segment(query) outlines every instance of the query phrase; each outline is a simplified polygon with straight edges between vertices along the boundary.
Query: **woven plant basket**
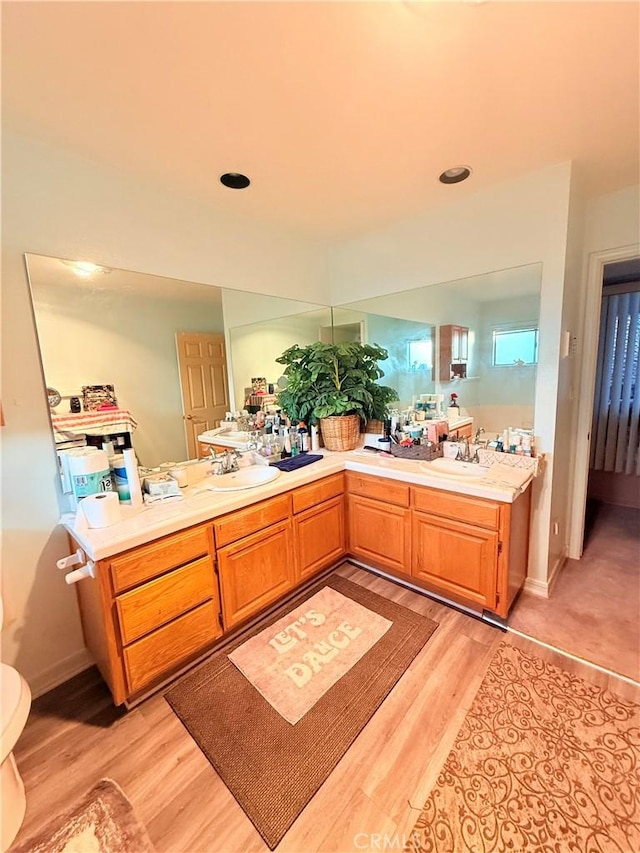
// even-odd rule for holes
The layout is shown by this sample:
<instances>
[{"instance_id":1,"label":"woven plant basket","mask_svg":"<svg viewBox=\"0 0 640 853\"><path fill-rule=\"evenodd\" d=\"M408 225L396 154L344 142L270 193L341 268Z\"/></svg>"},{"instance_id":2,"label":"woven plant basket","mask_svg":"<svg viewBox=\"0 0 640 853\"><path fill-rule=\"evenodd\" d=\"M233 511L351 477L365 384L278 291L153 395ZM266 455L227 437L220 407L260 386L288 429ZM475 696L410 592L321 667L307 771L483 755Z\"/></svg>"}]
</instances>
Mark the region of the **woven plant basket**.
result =
<instances>
[{"instance_id":1,"label":"woven plant basket","mask_svg":"<svg viewBox=\"0 0 640 853\"><path fill-rule=\"evenodd\" d=\"M346 451L355 449L358 445L359 441L360 427L360 420L359 415L334 416L321 419L320 424L321 432L325 447L331 451Z\"/></svg>"}]
</instances>

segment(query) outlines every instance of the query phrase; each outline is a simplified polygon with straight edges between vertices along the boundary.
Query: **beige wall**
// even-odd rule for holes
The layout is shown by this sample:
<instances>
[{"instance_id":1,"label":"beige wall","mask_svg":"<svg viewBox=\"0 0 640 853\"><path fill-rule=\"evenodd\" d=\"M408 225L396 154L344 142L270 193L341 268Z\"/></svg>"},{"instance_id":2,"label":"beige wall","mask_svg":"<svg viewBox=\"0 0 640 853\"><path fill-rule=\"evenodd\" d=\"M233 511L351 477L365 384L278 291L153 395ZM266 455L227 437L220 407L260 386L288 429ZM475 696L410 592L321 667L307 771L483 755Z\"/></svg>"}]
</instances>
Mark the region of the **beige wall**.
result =
<instances>
[{"instance_id":1,"label":"beige wall","mask_svg":"<svg viewBox=\"0 0 640 853\"><path fill-rule=\"evenodd\" d=\"M54 562L68 551L65 538L58 527L55 463L23 254L27 252L59 257L89 259L108 266L294 298L299 297L300 281L305 283L305 297L322 304L328 303L324 254L316 244L253 222L230 218L210 206L173 195L139 181L135 176L120 174L36 142L7 135L3 136L2 323L2 399L6 425L0 431L2 462L2 592L5 605L5 624L2 634L2 659L19 667L37 694L66 678L87 664L73 587L67 587Z\"/></svg>"},{"instance_id":2,"label":"beige wall","mask_svg":"<svg viewBox=\"0 0 640 853\"><path fill-rule=\"evenodd\" d=\"M2 395L6 424L0 431L3 472L2 588L5 605L2 658L22 670L37 694L70 676L87 664L73 589L66 587L54 561L68 550L57 525L56 474L45 396L23 258L25 252L90 260L110 266L296 299L303 285L305 299L321 304L344 302L523 264L542 262L541 345L536 394L536 431L550 460L545 475L535 484L531 554L532 580L544 587L548 578L554 453L569 455L571 433L556 434L558 389L566 380L559 367L562 324L575 314L579 276L565 276L567 255L570 179L570 164L561 164L425 216L406 221L336 247L329 254L323 247L249 221L231 220L208 205L177 197L139 182L135 176L118 174L28 140L5 137L3 144ZM610 199L587 220L586 234L598 235L609 246L622 244L619 200ZM578 240L569 246L574 259L579 253ZM605 211L614 212L614 225Z\"/></svg>"},{"instance_id":3,"label":"beige wall","mask_svg":"<svg viewBox=\"0 0 640 853\"><path fill-rule=\"evenodd\" d=\"M334 300L351 302L365 297L477 275L495 270L542 262L540 310L540 347L536 383L535 432L540 448L549 457L543 475L534 482L532 528L529 568L531 586L546 590L549 562L553 459L555 452L568 453L569 435L557 436L561 446L557 449L555 426L556 406L571 173L571 164L562 163L482 192L467 196L465 200L392 225L335 247L331 255L330 275Z\"/></svg>"}]
</instances>

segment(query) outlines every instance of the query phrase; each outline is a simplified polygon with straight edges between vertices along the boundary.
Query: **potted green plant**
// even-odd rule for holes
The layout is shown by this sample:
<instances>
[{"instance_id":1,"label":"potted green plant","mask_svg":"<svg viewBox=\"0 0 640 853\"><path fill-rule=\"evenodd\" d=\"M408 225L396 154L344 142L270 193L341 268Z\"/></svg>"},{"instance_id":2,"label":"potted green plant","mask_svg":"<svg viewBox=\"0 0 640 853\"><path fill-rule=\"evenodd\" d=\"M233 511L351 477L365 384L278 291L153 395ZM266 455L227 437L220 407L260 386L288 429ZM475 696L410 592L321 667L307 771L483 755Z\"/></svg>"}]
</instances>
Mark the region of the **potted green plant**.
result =
<instances>
[{"instance_id":1,"label":"potted green plant","mask_svg":"<svg viewBox=\"0 0 640 853\"><path fill-rule=\"evenodd\" d=\"M357 446L360 424L370 420L382 420L387 416L389 403L399 398L395 389L378 383L383 374L378 363L388 357L387 350L375 344L345 343L329 344L318 342L302 347L296 344L285 351L276 361L286 366L283 373L288 385L278 395L278 403L293 422L303 421L309 425L320 424L325 446L331 450L348 450Z\"/></svg>"}]
</instances>

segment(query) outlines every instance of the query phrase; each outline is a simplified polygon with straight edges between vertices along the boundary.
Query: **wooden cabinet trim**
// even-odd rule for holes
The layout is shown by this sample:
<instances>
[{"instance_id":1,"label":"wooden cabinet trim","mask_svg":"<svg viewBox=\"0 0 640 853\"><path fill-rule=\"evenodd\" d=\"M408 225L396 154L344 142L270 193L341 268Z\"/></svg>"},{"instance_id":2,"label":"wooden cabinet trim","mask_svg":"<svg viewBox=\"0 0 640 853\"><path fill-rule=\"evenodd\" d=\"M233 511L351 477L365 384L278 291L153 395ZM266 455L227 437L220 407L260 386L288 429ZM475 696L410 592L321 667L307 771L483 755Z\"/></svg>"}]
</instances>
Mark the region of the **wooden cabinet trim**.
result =
<instances>
[{"instance_id":1,"label":"wooden cabinet trim","mask_svg":"<svg viewBox=\"0 0 640 853\"><path fill-rule=\"evenodd\" d=\"M208 601L193 610L129 645L123 650L127 682L130 696L137 693L143 688L167 676L172 669L176 669L196 657L216 640L222 633L218 621L218 609L212 601Z\"/></svg>"},{"instance_id":2,"label":"wooden cabinet trim","mask_svg":"<svg viewBox=\"0 0 640 853\"><path fill-rule=\"evenodd\" d=\"M357 494L401 507L410 507L410 489L409 485L390 479L347 471L346 476L347 494Z\"/></svg>"},{"instance_id":3,"label":"wooden cabinet trim","mask_svg":"<svg viewBox=\"0 0 640 853\"><path fill-rule=\"evenodd\" d=\"M137 547L112 558L110 563L113 588L117 594L168 571L210 553L210 536L207 525L199 525L161 538L145 545Z\"/></svg>"},{"instance_id":4,"label":"wooden cabinet trim","mask_svg":"<svg viewBox=\"0 0 640 853\"><path fill-rule=\"evenodd\" d=\"M344 476L342 472L341 473L332 475L296 489L292 493L293 514L297 514L320 504L329 499L342 496L344 492Z\"/></svg>"},{"instance_id":5,"label":"wooden cabinet trim","mask_svg":"<svg viewBox=\"0 0 640 853\"><path fill-rule=\"evenodd\" d=\"M414 513L412 525L412 575L440 590L475 603L481 607L494 611L496 606L497 563L498 557L498 532L424 513Z\"/></svg>"},{"instance_id":6,"label":"wooden cabinet trim","mask_svg":"<svg viewBox=\"0 0 640 853\"><path fill-rule=\"evenodd\" d=\"M168 622L207 600L212 599L217 605L217 583L211 558L207 556L152 580L117 597L116 601L122 642L126 645Z\"/></svg>"},{"instance_id":7,"label":"wooden cabinet trim","mask_svg":"<svg viewBox=\"0 0 640 853\"><path fill-rule=\"evenodd\" d=\"M379 568L387 568L405 575L410 574L411 542L411 510L391 505L359 495L349 495L347 505L348 533L348 552Z\"/></svg>"},{"instance_id":8,"label":"wooden cabinet trim","mask_svg":"<svg viewBox=\"0 0 640 853\"><path fill-rule=\"evenodd\" d=\"M233 512L214 520L213 527L215 534L215 541L218 549L256 532L260 531L273 524L289 518L291 514L291 497L289 492L276 497L265 500L244 509Z\"/></svg>"},{"instance_id":9,"label":"wooden cabinet trim","mask_svg":"<svg viewBox=\"0 0 640 853\"><path fill-rule=\"evenodd\" d=\"M427 512L447 518L497 530L500 522L500 504L490 500L418 486L411 486L412 507L419 512Z\"/></svg>"},{"instance_id":10,"label":"wooden cabinet trim","mask_svg":"<svg viewBox=\"0 0 640 853\"><path fill-rule=\"evenodd\" d=\"M295 516L294 521L294 542L296 553L297 580L302 581L339 560L345 553L344 497L340 495Z\"/></svg>"},{"instance_id":11,"label":"wooden cabinet trim","mask_svg":"<svg viewBox=\"0 0 640 853\"><path fill-rule=\"evenodd\" d=\"M292 522L287 519L224 547L218 550L218 566L221 586L223 615L225 631L235 627L283 595L296 585L296 577ZM252 590L251 597L245 594L248 578L261 582L261 586Z\"/></svg>"}]
</instances>

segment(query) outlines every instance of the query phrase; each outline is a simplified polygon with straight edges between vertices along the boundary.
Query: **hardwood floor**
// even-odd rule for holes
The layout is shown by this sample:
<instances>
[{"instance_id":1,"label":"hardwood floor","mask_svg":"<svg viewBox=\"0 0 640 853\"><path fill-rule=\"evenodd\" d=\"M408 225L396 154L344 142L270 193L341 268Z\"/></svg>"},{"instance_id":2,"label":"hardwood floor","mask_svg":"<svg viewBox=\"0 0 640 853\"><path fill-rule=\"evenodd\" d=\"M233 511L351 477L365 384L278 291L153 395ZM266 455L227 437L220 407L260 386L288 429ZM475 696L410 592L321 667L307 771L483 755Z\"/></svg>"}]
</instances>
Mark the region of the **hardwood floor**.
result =
<instances>
[{"instance_id":1,"label":"hardwood floor","mask_svg":"<svg viewBox=\"0 0 640 853\"><path fill-rule=\"evenodd\" d=\"M337 572L440 623L434 634L276 849L289 852L379 850L383 835L393 839L397 850L403 847L476 692L497 646L504 640L526 649L622 696L640 701L639 692L631 685L522 640L354 566L344 564ZM96 671L91 669L36 701L15 753L27 791L27 814L17 842L24 840L56 812L63 810L101 778L111 777L124 789L159 853L250 853L268 848L161 695L154 696L128 712L116 709Z\"/></svg>"}]
</instances>

